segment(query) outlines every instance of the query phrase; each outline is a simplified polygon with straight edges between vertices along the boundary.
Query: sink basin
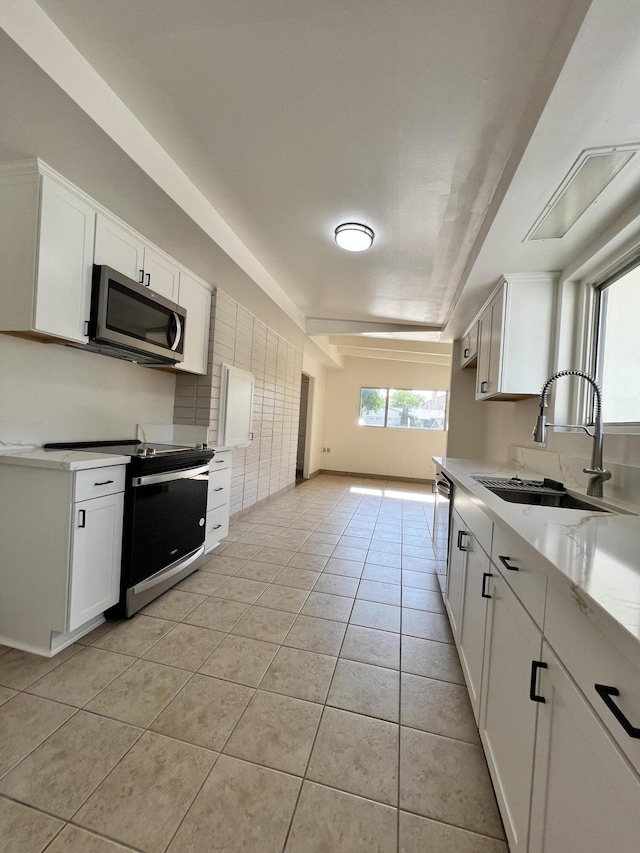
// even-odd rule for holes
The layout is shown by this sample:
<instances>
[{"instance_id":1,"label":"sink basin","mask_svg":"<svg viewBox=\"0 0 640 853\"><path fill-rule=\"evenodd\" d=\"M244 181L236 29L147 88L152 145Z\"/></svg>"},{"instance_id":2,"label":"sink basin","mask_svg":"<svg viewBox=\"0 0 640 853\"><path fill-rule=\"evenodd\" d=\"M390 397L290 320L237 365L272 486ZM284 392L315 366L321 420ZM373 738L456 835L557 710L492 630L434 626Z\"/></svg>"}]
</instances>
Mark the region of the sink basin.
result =
<instances>
[{"instance_id":1,"label":"sink basin","mask_svg":"<svg viewBox=\"0 0 640 853\"><path fill-rule=\"evenodd\" d=\"M612 512L586 498L574 496L565 490L563 484L553 480L547 479L540 481L528 481L517 478L504 478L475 476L475 480L503 500L514 503L582 510L605 513Z\"/></svg>"}]
</instances>

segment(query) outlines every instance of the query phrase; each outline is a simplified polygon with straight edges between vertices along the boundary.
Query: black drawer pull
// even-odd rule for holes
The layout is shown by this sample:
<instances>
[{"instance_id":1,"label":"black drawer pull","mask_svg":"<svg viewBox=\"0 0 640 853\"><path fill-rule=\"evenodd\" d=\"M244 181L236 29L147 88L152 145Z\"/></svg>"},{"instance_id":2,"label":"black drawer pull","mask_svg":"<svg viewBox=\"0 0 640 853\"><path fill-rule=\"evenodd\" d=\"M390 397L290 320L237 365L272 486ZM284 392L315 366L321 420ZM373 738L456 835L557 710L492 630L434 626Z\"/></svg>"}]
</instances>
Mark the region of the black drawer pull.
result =
<instances>
[{"instance_id":1,"label":"black drawer pull","mask_svg":"<svg viewBox=\"0 0 640 853\"><path fill-rule=\"evenodd\" d=\"M492 573L483 573L482 584L482 590L481 594L483 598L491 599L492 596L486 592L486 583L488 579L492 577Z\"/></svg>"},{"instance_id":2,"label":"black drawer pull","mask_svg":"<svg viewBox=\"0 0 640 853\"><path fill-rule=\"evenodd\" d=\"M488 380L487 382L486 380L481 382L480 387L480 393L487 393L488 391Z\"/></svg>"},{"instance_id":3,"label":"black drawer pull","mask_svg":"<svg viewBox=\"0 0 640 853\"><path fill-rule=\"evenodd\" d=\"M640 738L640 728L634 727L616 704L611 697L620 695L618 688L598 684L594 684L595 689L609 709L628 735L633 738Z\"/></svg>"},{"instance_id":4,"label":"black drawer pull","mask_svg":"<svg viewBox=\"0 0 640 853\"><path fill-rule=\"evenodd\" d=\"M469 356L470 350L469 348L465 348L463 353L463 357L466 358Z\"/></svg>"},{"instance_id":5,"label":"black drawer pull","mask_svg":"<svg viewBox=\"0 0 640 853\"><path fill-rule=\"evenodd\" d=\"M112 480L106 480L108 481L96 482L94 484L95 487L109 485L109 484L113 484L115 482Z\"/></svg>"},{"instance_id":6,"label":"black drawer pull","mask_svg":"<svg viewBox=\"0 0 640 853\"><path fill-rule=\"evenodd\" d=\"M86 526L86 511L82 508L80 511L79 509L78 527L81 528L85 528Z\"/></svg>"},{"instance_id":7,"label":"black drawer pull","mask_svg":"<svg viewBox=\"0 0 640 853\"><path fill-rule=\"evenodd\" d=\"M218 487L213 489L214 492L218 492L224 490L224 487Z\"/></svg>"},{"instance_id":8,"label":"black drawer pull","mask_svg":"<svg viewBox=\"0 0 640 853\"><path fill-rule=\"evenodd\" d=\"M468 548L462 544L462 537L469 535L465 530L458 531L457 544L457 548L461 551L468 551Z\"/></svg>"},{"instance_id":9,"label":"black drawer pull","mask_svg":"<svg viewBox=\"0 0 640 853\"><path fill-rule=\"evenodd\" d=\"M510 565L508 561L511 559L509 556L503 556L499 555L499 559L502 564L507 570L514 571L519 571L518 566Z\"/></svg>"},{"instance_id":10,"label":"black drawer pull","mask_svg":"<svg viewBox=\"0 0 640 853\"><path fill-rule=\"evenodd\" d=\"M150 273L146 273L145 276L146 274L147 281L145 286L149 287L150 285Z\"/></svg>"},{"instance_id":11,"label":"black drawer pull","mask_svg":"<svg viewBox=\"0 0 640 853\"><path fill-rule=\"evenodd\" d=\"M541 703L546 703L546 699L536 693L537 674L539 669L548 669L548 664L542 661L537 661L533 660L531 666L530 689L529 698L533 701Z\"/></svg>"},{"instance_id":12,"label":"black drawer pull","mask_svg":"<svg viewBox=\"0 0 640 853\"><path fill-rule=\"evenodd\" d=\"M212 530L216 530L220 528L223 525L219 524L217 525L215 525L212 529Z\"/></svg>"},{"instance_id":13,"label":"black drawer pull","mask_svg":"<svg viewBox=\"0 0 640 853\"><path fill-rule=\"evenodd\" d=\"M139 283L141 283L141 285L144 281L144 271L142 268L139 272L140 276Z\"/></svg>"},{"instance_id":14,"label":"black drawer pull","mask_svg":"<svg viewBox=\"0 0 640 853\"><path fill-rule=\"evenodd\" d=\"M215 460L216 465L217 464L221 464L225 462L225 460L223 459L217 459L219 460Z\"/></svg>"}]
</instances>

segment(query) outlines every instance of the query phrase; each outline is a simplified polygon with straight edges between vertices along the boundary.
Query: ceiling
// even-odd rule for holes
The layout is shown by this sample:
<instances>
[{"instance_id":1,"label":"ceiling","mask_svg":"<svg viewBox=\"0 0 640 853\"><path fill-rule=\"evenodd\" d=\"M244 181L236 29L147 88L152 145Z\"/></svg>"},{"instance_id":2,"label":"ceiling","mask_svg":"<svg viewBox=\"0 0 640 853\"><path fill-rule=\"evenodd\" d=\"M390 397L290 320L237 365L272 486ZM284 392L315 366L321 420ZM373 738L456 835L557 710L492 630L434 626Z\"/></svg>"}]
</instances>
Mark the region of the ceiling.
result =
<instances>
[{"instance_id":1,"label":"ceiling","mask_svg":"<svg viewBox=\"0 0 640 853\"><path fill-rule=\"evenodd\" d=\"M200 192L243 246L246 272L265 270L273 293L279 288L303 318L314 318L316 333L355 332L404 324L440 330L453 313L465 282L575 38L589 4L587 0L327 0L179 0L38 0L38 4ZM369 224L377 234L372 250L363 254L344 253L333 243L334 226L349 219Z\"/></svg>"},{"instance_id":2,"label":"ceiling","mask_svg":"<svg viewBox=\"0 0 640 853\"><path fill-rule=\"evenodd\" d=\"M353 0L108 0L0 0L0 160L37 156L208 281L222 288L279 332L335 366L340 355L373 354L415 352L422 361L438 355L431 345L461 336L503 273L558 270L573 280L597 279L614 257L640 247L640 150L561 239L528 240L532 228L583 151L621 146L640 149L640 31L637 25L637 0ZM332 241L335 225L353 218L371 226L377 234L372 250L361 254L344 253ZM387 344L348 341L337 336L387 335Z\"/></svg>"}]
</instances>

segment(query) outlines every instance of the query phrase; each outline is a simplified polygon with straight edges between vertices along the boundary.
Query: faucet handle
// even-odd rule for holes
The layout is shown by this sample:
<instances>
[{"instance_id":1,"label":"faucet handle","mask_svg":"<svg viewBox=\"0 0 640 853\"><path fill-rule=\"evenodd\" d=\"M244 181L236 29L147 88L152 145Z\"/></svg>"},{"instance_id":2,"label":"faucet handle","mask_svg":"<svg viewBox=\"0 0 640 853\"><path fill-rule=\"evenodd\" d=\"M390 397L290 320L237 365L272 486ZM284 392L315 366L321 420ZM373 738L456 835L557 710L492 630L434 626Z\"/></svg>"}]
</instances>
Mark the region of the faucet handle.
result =
<instances>
[{"instance_id":1,"label":"faucet handle","mask_svg":"<svg viewBox=\"0 0 640 853\"><path fill-rule=\"evenodd\" d=\"M600 481L605 481L610 480L612 476L611 472L605 469L593 468L583 468L583 472L588 474L597 476Z\"/></svg>"}]
</instances>

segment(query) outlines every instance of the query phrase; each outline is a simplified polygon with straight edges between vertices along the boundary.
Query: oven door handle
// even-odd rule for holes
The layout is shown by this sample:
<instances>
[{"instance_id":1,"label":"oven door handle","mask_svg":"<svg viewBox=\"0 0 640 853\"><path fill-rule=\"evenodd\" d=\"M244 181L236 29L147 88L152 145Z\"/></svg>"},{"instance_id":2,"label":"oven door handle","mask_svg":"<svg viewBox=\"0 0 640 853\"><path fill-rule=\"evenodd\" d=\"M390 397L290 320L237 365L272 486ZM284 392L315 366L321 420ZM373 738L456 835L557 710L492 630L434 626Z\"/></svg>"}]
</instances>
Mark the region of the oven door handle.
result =
<instances>
[{"instance_id":1,"label":"oven door handle","mask_svg":"<svg viewBox=\"0 0 640 853\"><path fill-rule=\"evenodd\" d=\"M208 463L207 465L175 471L166 472L138 477L132 478L132 484L133 488L149 485L172 481L182 479L190 479L202 474L210 472Z\"/></svg>"}]
</instances>

